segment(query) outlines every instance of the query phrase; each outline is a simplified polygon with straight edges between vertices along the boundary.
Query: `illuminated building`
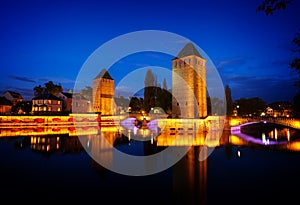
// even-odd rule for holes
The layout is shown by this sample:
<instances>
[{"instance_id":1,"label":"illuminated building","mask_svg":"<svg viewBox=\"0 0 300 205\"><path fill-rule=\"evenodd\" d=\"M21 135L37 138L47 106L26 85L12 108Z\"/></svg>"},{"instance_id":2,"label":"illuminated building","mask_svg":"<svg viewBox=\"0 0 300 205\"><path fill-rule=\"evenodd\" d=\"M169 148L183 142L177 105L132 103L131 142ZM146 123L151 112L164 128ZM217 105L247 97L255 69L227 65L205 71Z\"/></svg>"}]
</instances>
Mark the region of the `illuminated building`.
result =
<instances>
[{"instance_id":1,"label":"illuminated building","mask_svg":"<svg viewBox=\"0 0 300 205\"><path fill-rule=\"evenodd\" d=\"M207 110L206 87L206 61L200 54L191 42L185 45L185 46L173 60L172 58L172 93L173 97L172 102L172 116L175 118L179 117L182 118L203 118L207 117Z\"/></svg>"},{"instance_id":2,"label":"illuminated building","mask_svg":"<svg viewBox=\"0 0 300 205\"><path fill-rule=\"evenodd\" d=\"M102 115L112 115L113 113L113 106L114 100L113 102L114 90L114 81L113 79L105 68L101 70L101 71L93 80L93 104L94 112L99 113Z\"/></svg>"},{"instance_id":3,"label":"illuminated building","mask_svg":"<svg viewBox=\"0 0 300 205\"><path fill-rule=\"evenodd\" d=\"M16 105L18 102L22 102L24 100L21 94L18 93L13 91L5 91L2 96L9 100L11 102L12 102L13 105Z\"/></svg>"},{"instance_id":4,"label":"illuminated building","mask_svg":"<svg viewBox=\"0 0 300 205\"><path fill-rule=\"evenodd\" d=\"M51 94L45 94L32 98L32 112L35 114L40 114L61 113L62 111L62 100L59 98Z\"/></svg>"}]
</instances>

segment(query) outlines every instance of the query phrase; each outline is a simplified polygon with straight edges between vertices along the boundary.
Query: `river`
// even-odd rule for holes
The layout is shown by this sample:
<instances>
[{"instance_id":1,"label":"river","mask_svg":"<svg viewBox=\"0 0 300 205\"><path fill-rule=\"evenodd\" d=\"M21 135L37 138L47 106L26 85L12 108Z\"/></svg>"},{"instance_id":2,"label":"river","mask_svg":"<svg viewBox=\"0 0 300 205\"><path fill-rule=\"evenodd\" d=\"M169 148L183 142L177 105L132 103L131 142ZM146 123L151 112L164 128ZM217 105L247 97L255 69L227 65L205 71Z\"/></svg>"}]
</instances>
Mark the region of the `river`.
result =
<instances>
[{"instance_id":1,"label":"river","mask_svg":"<svg viewBox=\"0 0 300 205\"><path fill-rule=\"evenodd\" d=\"M1 199L13 202L46 203L82 203L141 204L224 204L264 203L283 202L287 204L298 200L298 190L297 186L300 182L300 157L299 130L271 124L260 124L245 126L240 133L232 133L228 131L223 131L219 140L210 146L194 143L179 160L167 169L143 176L132 176L118 173L109 169L109 165L99 163L94 153L99 154L99 150L105 150L98 140L104 135L91 134L76 136L68 134L57 134L53 133L46 135L33 134L26 135L26 130L15 130L20 135L0 137L0 155ZM115 132L105 131L106 138L114 148L123 153L140 157L147 156L166 151L170 136L148 136L144 129L144 135L140 132L132 133L131 137ZM111 152L104 152L105 161L111 162L115 159ZM1 130L0 133L10 133L14 131ZM180 146L180 144L172 144L168 146ZM186 139L176 143L185 143ZM207 156L200 160L200 156ZM262 142L257 144L255 140ZM138 169L136 173L140 173Z\"/></svg>"}]
</instances>

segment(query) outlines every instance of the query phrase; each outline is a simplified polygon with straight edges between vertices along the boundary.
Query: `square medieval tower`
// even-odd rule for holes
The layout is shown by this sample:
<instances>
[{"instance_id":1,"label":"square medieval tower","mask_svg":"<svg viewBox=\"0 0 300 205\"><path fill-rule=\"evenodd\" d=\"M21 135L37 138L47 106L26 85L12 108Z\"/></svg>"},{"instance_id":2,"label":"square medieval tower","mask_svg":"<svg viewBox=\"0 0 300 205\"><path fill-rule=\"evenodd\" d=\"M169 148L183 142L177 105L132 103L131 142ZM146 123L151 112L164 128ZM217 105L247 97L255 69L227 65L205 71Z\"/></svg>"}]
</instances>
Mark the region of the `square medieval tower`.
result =
<instances>
[{"instance_id":1,"label":"square medieval tower","mask_svg":"<svg viewBox=\"0 0 300 205\"><path fill-rule=\"evenodd\" d=\"M207 109L206 86L206 61L200 54L197 50L192 43L187 43L184 47L174 59L172 59L172 116L175 118L203 118L207 117Z\"/></svg>"},{"instance_id":2,"label":"square medieval tower","mask_svg":"<svg viewBox=\"0 0 300 205\"><path fill-rule=\"evenodd\" d=\"M113 102L114 90L114 81L113 79L105 68L101 70L101 71L93 80L93 104L94 112L99 113L101 113L101 115L112 115L113 113L113 106L114 100Z\"/></svg>"}]
</instances>

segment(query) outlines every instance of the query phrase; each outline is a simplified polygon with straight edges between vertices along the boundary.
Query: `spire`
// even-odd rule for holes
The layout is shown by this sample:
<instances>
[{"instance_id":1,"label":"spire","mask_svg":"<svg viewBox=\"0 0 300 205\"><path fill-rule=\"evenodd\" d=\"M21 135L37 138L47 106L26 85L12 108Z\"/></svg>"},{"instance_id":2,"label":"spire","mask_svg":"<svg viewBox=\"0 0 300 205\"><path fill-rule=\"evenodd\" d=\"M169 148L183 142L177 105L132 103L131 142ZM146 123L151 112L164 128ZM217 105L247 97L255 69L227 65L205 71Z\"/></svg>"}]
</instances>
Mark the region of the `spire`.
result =
<instances>
[{"instance_id":1,"label":"spire","mask_svg":"<svg viewBox=\"0 0 300 205\"><path fill-rule=\"evenodd\" d=\"M187 43L184 47L178 54L176 58L182 58L184 57L193 55L203 58L195 47L190 41L189 43Z\"/></svg>"},{"instance_id":2,"label":"spire","mask_svg":"<svg viewBox=\"0 0 300 205\"><path fill-rule=\"evenodd\" d=\"M105 68L104 67L101 71L94 79L101 78L103 78L113 80L113 79Z\"/></svg>"}]
</instances>

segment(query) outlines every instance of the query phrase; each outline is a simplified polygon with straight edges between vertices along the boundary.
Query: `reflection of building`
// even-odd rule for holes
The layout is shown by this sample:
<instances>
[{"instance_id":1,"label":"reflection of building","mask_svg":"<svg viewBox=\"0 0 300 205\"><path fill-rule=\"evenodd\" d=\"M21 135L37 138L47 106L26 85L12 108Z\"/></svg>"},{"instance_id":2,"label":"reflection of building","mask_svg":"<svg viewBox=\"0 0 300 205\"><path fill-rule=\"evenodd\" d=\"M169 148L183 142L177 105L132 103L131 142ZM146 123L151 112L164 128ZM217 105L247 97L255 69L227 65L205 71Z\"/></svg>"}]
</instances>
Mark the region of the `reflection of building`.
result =
<instances>
[{"instance_id":1,"label":"reflection of building","mask_svg":"<svg viewBox=\"0 0 300 205\"><path fill-rule=\"evenodd\" d=\"M32 98L32 112L35 113L45 113L49 114L54 113L61 113L62 109L62 100L59 98L51 94L45 94Z\"/></svg>"},{"instance_id":2,"label":"reflection of building","mask_svg":"<svg viewBox=\"0 0 300 205\"><path fill-rule=\"evenodd\" d=\"M106 69L102 69L100 73L93 79L93 104L94 112L99 113L101 113L101 115L112 115L113 113L113 106L114 86L114 81Z\"/></svg>"},{"instance_id":3,"label":"reflection of building","mask_svg":"<svg viewBox=\"0 0 300 205\"><path fill-rule=\"evenodd\" d=\"M194 146L190 148L185 157L184 157L177 163L172 167L173 173L173 183L174 201L179 204L203 204L203 205L207 203L207 146Z\"/></svg>"},{"instance_id":4,"label":"reflection of building","mask_svg":"<svg viewBox=\"0 0 300 205\"><path fill-rule=\"evenodd\" d=\"M23 97L19 93L11 91L5 91L2 96L4 97L11 102L12 102L13 105L15 105L19 102L22 102L23 101Z\"/></svg>"},{"instance_id":5,"label":"reflection of building","mask_svg":"<svg viewBox=\"0 0 300 205\"><path fill-rule=\"evenodd\" d=\"M172 112L173 117L190 118L204 118L207 116L206 81L206 61L200 54L197 50L192 43L188 43L179 53L172 61L172 93L173 97L172 102Z\"/></svg>"}]
</instances>

